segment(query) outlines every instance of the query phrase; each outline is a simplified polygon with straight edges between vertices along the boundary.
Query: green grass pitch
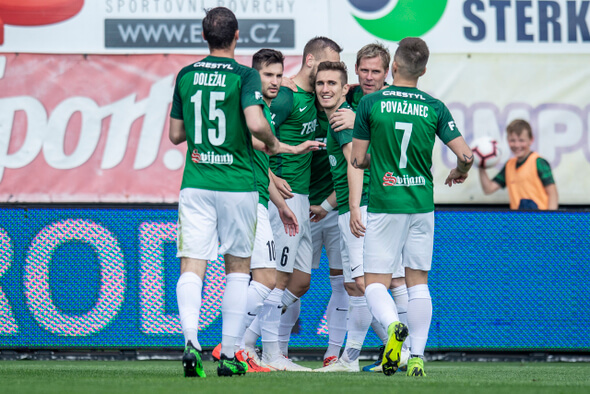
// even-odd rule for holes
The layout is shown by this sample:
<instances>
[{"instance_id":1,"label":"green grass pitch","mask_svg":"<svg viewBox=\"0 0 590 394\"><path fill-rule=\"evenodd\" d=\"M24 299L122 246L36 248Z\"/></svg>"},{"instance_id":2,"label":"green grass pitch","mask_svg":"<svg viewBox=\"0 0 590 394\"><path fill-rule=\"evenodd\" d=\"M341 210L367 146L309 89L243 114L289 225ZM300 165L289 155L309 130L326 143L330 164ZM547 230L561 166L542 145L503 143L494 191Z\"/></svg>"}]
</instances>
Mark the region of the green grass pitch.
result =
<instances>
[{"instance_id":1,"label":"green grass pitch","mask_svg":"<svg viewBox=\"0 0 590 394\"><path fill-rule=\"evenodd\" d=\"M280 394L301 393L356 393L361 394L408 393L433 394L456 393L462 394L479 393L590 393L590 363L567 363L439 362L435 361L426 363L427 378L410 378L399 372L390 377L375 373L332 373L328 374L284 372L252 374L242 377L219 378L216 374L216 363L205 360L207 379L184 378L180 361L24 361L0 361L0 393L233 393L237 394L256 393ZM302 362L306 367L320 368L320 362Z\"/></svg>"}]
</instances>

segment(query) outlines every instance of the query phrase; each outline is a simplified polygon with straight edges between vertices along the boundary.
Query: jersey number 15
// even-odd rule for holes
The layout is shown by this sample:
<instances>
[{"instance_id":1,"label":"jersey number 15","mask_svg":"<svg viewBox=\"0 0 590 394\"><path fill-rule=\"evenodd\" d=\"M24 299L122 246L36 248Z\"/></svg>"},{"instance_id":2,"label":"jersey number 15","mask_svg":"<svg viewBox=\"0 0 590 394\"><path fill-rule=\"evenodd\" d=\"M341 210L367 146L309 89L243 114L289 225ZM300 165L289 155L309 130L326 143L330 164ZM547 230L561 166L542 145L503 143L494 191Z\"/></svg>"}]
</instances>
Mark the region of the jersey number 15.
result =
<instances>
[{"instance_id":1,"label":"jersey number 15","mask_svg":"<svg viewBox=\"0 0 590 394\"><path fill-rule=\"evenodd\" d=\"M208 128L208 139L211 144L215 146L219 146L225 141L226 135L226 119L225 114L222 109L216 108L216 102L225 100L225 92L219 92L211 91L209 99L209 120L213 121L219 117L218 126L218 131L214 128ZM195 136L194 140L195 144L202 144L202 125L203 121L201 111L203 90L198 90L191 98L191 102L194 102L195 124Z\"/></svg>"}]
</instances>

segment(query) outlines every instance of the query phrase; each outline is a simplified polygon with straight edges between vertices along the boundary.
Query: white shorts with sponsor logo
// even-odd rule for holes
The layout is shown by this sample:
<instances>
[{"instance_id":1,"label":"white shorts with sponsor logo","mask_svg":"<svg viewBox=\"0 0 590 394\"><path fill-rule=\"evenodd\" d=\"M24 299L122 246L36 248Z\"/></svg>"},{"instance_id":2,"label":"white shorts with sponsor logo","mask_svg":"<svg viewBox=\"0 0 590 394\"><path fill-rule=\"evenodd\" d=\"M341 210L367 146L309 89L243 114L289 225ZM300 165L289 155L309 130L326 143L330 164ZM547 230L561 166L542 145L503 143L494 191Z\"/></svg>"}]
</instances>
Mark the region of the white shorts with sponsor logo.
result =
<instances>
[{"instance_id":1,"label":"white shorts with sponsor logo","mask_svg":"<svg viewBox=\"0 0 590 394\"><path fill-rule=\"evenodd\" d=\"M319 268L322 251L322 247L325 247L329 268L340 270L342 269L342 259L340 241L340 231L338 223L338 210L334 210L329 212L323 219L318 222L310 222L313 247L313 255L312 268L315 269Z\"/></svg>"},{"instance_id":2,"label":"white shorts with sponsor logo","mask_svg":"<svg viewBox=\"0 0 590 394\"><path fill-rule=\"evenodd\" d=\"M275 238L277 261L276 267L278 271L292 273L294 269L311 274L312 251L311 230L310 226L309 213L310 204L307 195L295 194L292 198L285 200L290 209L293 211L297 218L299 226L299 233L293 237L286 234L276 206L271 202L269 202L269 216L273 234Z\"/></svg>"},{"instance_id":3,"label":"white shorts with sponsor logo","mask_svg":"<svg viewBox=\"0 0 590 394\"><path fill-rule=\"evenodd\" d=\"M251 262L251 269L268 268L276 269L276 251L274 238L269 219L268 211L266 207L259 203L257 207L257 223L255 239Z\"/></svg>"},{"instance_id":4,"label":"white shorts with sponsor logo","mask_svg":"<svg viewBox=\"0 0 590 394\"><path fill-rule=\"evenodd\" d=\"M363 253L365 237L356 238L352 233L350 229L350 212L347 212L338 216L338 222L341 234L341 244L344 279L345 283L350 283L355 281L353 279L364 275ZM367 221L367 207L363 206L361 209L361 216L363 224L366 225Z\"/></svg>"},{"instance_id":5,"label":"white shorts with sponsor logo","mask_svg":"<svg viewBox=\"0 0 590 394\"><path fill-rule=\"evenodd\" d=\"M364 262L364 269L366 273L392 274L399 271L400 261L402 267L417 270L430 271L432 262L434 227L434 212L414 214L396 214L368 213L367 226L365 237Z\"/></svg>"},{"instance_id":6,"label":"white shorts with sponsor logo","mask_svg":"<svg viewBox=\"0 0 590 394\"><path fill-rule=\"evenodd\" d=\"M238 257L246 258L251 256L254 243L257 219L256 210L258 199L258 192L225 192L191 188L185 188L180 191L179 200L179 210L177 242L177 257L186 257L207 260L214 260L218 258L218 254L227 254Z\"/></svg>"}]
</instances>

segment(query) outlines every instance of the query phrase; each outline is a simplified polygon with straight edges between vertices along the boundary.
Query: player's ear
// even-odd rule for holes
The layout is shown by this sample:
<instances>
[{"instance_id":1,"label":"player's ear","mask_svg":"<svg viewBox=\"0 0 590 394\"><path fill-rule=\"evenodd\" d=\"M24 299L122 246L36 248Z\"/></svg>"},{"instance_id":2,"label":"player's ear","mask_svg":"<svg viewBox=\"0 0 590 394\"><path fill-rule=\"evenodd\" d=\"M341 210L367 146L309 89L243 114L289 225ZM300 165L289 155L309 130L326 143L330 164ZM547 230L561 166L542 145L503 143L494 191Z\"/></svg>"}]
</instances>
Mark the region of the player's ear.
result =
<instances>
[{"instance_id":1,"label":"player's ear","mask_svg":"<svg viewBox=\"0 0 590 394\"><path fill-rule=\"evenodd\" d=\"M234 38L235 41L237 42L239 38L239 30L236 30Z\"/></svg>"},{"instance_id":2,"label":"player's ear","mask_svg":"<svg viewBox=\"0 0 590 394\"><path fill-rule=\"evenodd\" d=\"M424 75L426 72L426 68L425 66L422 72L421 71L420 77Z\"/></svg>"},{"instance_id":3,"label":"player's ear","mask_svg":"<svg viewBox=\"0 0 590 394\"><path fill-rule=\"evenodd\" d=\"M355 74L358 75L358 66L359 65L355 64Z\"/></svg>"},{"instance_id":4,"label":"player's ear","mask_svg":"<svg viewBox=\"0 0 590 394\"><path fill-rule=\"evenodd\" d=\"M306 57L305 62L306 66L310 68L314 67L313 66L314 57L313 54L309 53Z\"/></svg>"},{"instance_id":5,"label":"player's ear","mask_svg":"<svg viewBox=\"0 0 590 394\"><path fill-rule=\"evenodd\" d=\"M342 92L344 97L347 93L348 93L350 85L349 84L344 84Z\"/></svg>"}]
</instances>

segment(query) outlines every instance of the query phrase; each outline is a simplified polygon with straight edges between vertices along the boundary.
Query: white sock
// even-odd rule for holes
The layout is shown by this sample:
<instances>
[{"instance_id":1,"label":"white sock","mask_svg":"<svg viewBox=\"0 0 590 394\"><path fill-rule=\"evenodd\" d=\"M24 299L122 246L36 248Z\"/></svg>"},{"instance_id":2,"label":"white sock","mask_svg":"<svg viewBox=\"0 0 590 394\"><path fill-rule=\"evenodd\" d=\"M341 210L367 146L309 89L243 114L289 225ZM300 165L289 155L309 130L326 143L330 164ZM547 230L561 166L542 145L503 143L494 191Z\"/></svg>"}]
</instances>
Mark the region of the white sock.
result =
<instances>
[{"instance_id":1,"label":"white sock","mask_svg":"<svg viewBox=\"0 0 590 394\"><path fill-rule=\"evenodd\" d=\"M279 344L281 352L284 356L288 357L288 346L292 329L296 322L299 316L301 303L298 298L297 301L291 304L280 318L279 331ZM283 300L286 298L283 294ZM284 292L287 293L288 289Z\"/></svg>"},{"instance_id":2,"label":"white sock","mask_svg":"<svg viewBox=\"0 0 590 394\"><path fill-rule=\"evenodd\" d=\"M300 299L296 296L287 289L285 289L282 296L282 303L285 308L287 308Z\"/></svg>"},{"instance_id":3,"label":"white sock","mask_svg":"<svg viewBox=\"0 0 590 394\"><path fill-rule=\"evenodd\" d=\"M244 317L244 323L238 337L240 338L236 344L236 351L244 347L244 334L246 330L260 311L264 301L272 290L257 281L252 280L248 286L246 314Z\"/></svg>"},{"instance_id":4,"label":"white sock","mask_svg":"<svg viewBox=\"0 0 590 394\"><path fill-rule=\"evenodd\" d=\"M270 360L271 359L280 354L279 341L278 342L280 320L282 311L282 302L283 290L276 288L274 288L264 302L260 312L254 322L259 321L263 350L263 354L268 355Z\"/></svg>"},{"instance_id":5,"label":"white sock","mask_svg":"<svg viewBox=\"0 0 590 394\"><path fill-rule=\"evenodd\" d=\"M408 308L408 293L406 285L401 285L403 286L396 287L391 290L392 295L397 308L400 321L407 326L408 324L407 314ZM408 335L408 337L404 342L402 349L407 350L410 346L411 341Z\"/></svg>"},{"instance_id":6,"label":"white sock","mask_svg":"<svg viewBox=\"0 0 590 394\"><path fill-rule=\"evenodd\" d=\"M365 294L368 306L372 314L379 323L386 329L387 329L392 322L399 321L399 319L396 306L393 300L389 294L386 287L380 283L372 283L366 287Z\"/></svg>"},{"instance_id":7,"label":"white sock","mask_svg":"<svg viewBox=\"0 0 590 394\"><path fill-rule=\"evenodd\" d=\"M352 362L358 358L368 330L372 321L373 317L368 307L365 296L355 297L357 296L350 296L348 326L348 335L345 349L342 356L342 359L347 362Z\"/></svg>"},{"instance_id":8,"label":"white sock","mask_svg":"<svg viewBox=\"0 0 590 394\"><path fill-rule=\"evenodd\" d=\"M240 332L242 328L244 317L246 313L248 286L250 279L250 275L243 273L232 273L226 275L226 286L221 306L222 316L222 329L221 354L229 358L234 358L234 347L236 342L240 336Z\"/></svg>"},{"instance_id":9,"label":"white sock","mask_svg":"<svg viewBox=\"0 0 590 394\"><path fill-rule=\"evenodd\" d=\"M371 326L376 334L385 346L388 340L388 334L386 329L373 317L371 324Z\"/></svg>"},{"instance_id":10,"label":"white sock","mask_svg":"<svg viewBox=\"0 0 590 394\"><path fill-rule=\"evenodd\" d=\"M183 332L185 339L185 344L190 340L193 345L196 349L201 350L201 347L198 341L198 330L201 301L201 296L203 284L202 279L196 274L192 272L185 272L179 276L176 289L178 308Z\"/></svg>"},{"instance_id":11,"label":"white sock","mask_svg":"<svg viewBox=\"0 0 590 394\"><path fill-rule=\"evenodd\" d=\"M250 325L246 330L243 337L244 347L252 348L256 348L256 343L261 334L260 327L260 315L262 312L262 307L261 310L257 316L254 319Z\"/></svg>"},{"instance_id":12,"label":"white sock","mask_svg":"<svg viewBox=\"0 0 590 394\"><path fill-rule=\"evenodd\" d=\"M327 322L329 338L328 343L328 347L324 355L324 359L333 356L338 357L346 336L349 301L349 297L344 286L344 279L343 275L329 276L332 292L327 308Z\"/></svg>"},{"instance_id":13,"label":"white sock","mask_svg":"<svg viewBox=\"0 0 590 394\"><path fill-rule=\"evenodd\" d=\"M411 341L411 351L412 355L423 356L427 340L432 317L432 303L428 285L418 285L408 288L408 311L407 315L408 321L408 325Z\"/></svg>"}]
</instances>

